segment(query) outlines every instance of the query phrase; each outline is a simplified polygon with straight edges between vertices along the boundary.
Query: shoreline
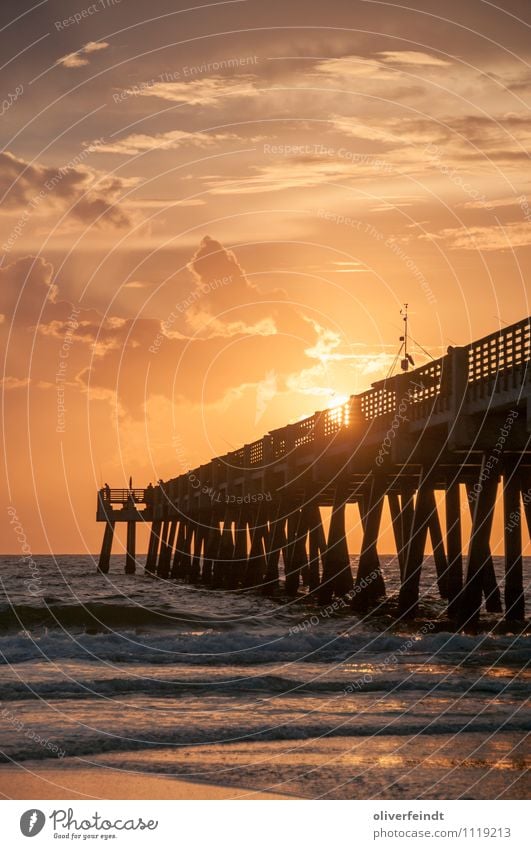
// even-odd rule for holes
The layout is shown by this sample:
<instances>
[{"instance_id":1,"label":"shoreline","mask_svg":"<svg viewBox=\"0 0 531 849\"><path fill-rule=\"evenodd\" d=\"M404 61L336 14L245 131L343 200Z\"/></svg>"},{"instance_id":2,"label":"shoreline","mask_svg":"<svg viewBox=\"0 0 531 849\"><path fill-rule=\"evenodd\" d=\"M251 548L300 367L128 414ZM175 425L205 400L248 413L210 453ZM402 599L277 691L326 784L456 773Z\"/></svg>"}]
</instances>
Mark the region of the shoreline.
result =
<instances>
[{"instance_id":1,"label":"shoreline","mask_svg":"<svg viewBox=\"0 0 531 849\"><path fill-rule=\"evenodd\" d=\"M187 800L296 800L298 796L199 782L190 782L177 777L165 777L155 776L147 772L126 773L122 771L97 765L91 767L81 766L71 763L52 766L28 761L21 765L0 765L0 799L13 800Z\"/></svg>"}]
</instances>

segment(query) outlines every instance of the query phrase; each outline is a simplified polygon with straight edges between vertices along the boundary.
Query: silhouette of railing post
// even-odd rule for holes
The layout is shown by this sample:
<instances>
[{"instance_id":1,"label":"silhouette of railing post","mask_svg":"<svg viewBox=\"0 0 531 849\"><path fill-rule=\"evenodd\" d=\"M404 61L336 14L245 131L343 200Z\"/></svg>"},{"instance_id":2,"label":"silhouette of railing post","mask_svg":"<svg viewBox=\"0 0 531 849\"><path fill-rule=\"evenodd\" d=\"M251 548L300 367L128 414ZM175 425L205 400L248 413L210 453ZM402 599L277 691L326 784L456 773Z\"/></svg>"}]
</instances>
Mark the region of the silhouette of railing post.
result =
<instances>
[{"instance_id":1,"label":"silhouette of railing post","mask_svg":"<svg viewBox=\"0 0 531 849\"><path fill-rule=\"evenodd\" d=\"M450 381L450 389L448 397L449 412L450 412L448 428L448 445L450 450L454 450L469 442L469 428L464 414L464 410L468 386L468 364L469 356L468 349L464 347L450 347L446 359L446 370L443 366L443 379L446 374ZM445 388L447 389L447 382Z\"/></svg>"}]
</instances>

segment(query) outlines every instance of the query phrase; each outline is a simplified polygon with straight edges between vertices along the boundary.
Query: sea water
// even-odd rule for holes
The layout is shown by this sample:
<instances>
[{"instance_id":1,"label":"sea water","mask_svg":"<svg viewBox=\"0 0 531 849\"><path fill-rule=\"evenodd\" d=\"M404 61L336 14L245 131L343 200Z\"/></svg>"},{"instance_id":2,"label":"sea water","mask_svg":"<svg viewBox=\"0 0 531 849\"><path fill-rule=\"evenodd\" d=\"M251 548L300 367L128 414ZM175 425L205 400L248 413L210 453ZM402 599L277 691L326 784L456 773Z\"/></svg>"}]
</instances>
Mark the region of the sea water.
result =
<instances>
[{"instance_id":1,"label":"sea water","mask_svg":"<svg viewBox=\"0 0 531 849\"><path fill-rule=\"evenodd\" d=\"M422 619L400 626L388 615L359 616L339 602L324 609L307 599L269 598L255 592L215 590L147 577L140 566L136 575L124 576L122 557L112 557L109 575L99 574L92 556L35 557L31 586L20 558L2 557L0 563L3 598L0 607L0 749L5 763L60 760L82 766L97 764L120 770L162 773L250 788L269 788L316 798L494 796L518 797L525 793L529 636L524 633L498 633L491 629L472 636L443 629L444 602L438 598L433 563L427 558L422 585ZM381 557L389 594L398 589L397 558ZM498 577L502 580L503 561L494 559ZM527 584L531 561L524 561Z\"/></svg>"}]
</instances>

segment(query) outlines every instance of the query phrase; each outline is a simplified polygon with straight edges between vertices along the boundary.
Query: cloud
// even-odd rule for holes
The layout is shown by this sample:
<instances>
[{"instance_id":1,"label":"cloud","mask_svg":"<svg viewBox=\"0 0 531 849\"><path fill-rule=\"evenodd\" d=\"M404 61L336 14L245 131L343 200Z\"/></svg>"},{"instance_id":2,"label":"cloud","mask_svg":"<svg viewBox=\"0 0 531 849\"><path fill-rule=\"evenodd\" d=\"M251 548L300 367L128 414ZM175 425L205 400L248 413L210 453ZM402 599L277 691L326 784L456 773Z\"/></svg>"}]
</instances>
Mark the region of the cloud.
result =
<instances>
[{"instance_id":1,"label":"cloud","mask_svg":"<svg viewBox=\"0 0 531 849\"><path fill-rule=\"evenodd\" d=\"M137 96L153 97L193 106L220 106L227 97L257 97L260 93L254 84L256 79L254 75L245 75L234 79L218 76L209 77L188 82L164 82L156 83L140 90Z\"/></svg>"},{"instance_id":2,"label":"cloud","mask_svg":"<svg viewBox=\"0 0 531 849\"><path fill-rule=\"evenodd\" d=\"M290 304L285 291L265 284L257 285L249 279L234 252L210 236L204 236L187 266L192 278L192 288L176 296L174 310L161 322L148 319L128 320L124 326L105 336L106 350L82 375L84 385L116 392L124 409L139 412L147 397L154 395L170 397L177 395L174 403L215 404L223 398L238 400L233 390L243 385L255 387L264 380L264 362L282 381L282 376L304 368L309 360L305 351L315 340L315 331L302 315L298 307Z\"/></svg>"},{"instance_id":3,"label":"cloud","mask_svg":"<svg viewBox=\"0 0 531 849\"><path fill-rule=\"evenodd\" d=\"M522 221L509 223L503 226L496 225L488 226L478 226L455 228L445 228L437 233L424 235L418 238L430 240L446 240L451 249L459 249L477 251L487 251L510 250L521 247L531 246L531 228L528 222Z\"/></svg>"},{"instance_id":4,"label":"cloud","mask_svg":"<svg viewBox=\"0 0 531 849\"><path fill-rule=\"evenodd\" d=\"M187 314L188 323L196 333L223 336L235 336L245 334L270 336L276 333L276 325L273 314L275 310L274 306L266 303L267 299L258 287L248 280L234 253L209 236L204 236L188 267L194 278L196 285Z\"/></svg>"},{"instance_id":5,"label":"cloud","mask_svg":"<svg viewBox=\"0 0 531 849\"><path fill-rule=\"evenodd\" d=\"M132 134L119 140L98 145L95 150L102 153L114 153L126 155L135 155L146 151L159 150L173 150L188 145L204 148L217 143L238 138L236 134L224 133L190 132L181 130L174 130L163 133L150 135L146 134Z\"/></svg>"},{"instance_id":6,"label":"cloud","mask_svg":"<svg viewBox=\"0 0 531 849\"><path fill-rule=\"evenodd\" d=\"M33 316L36 310L40 310L45 300L52 304L57 304L58 288L54 280L54 267L42 257L24 256L7 265L0 267L0 308L2 313L10 316L17 321L24 321L29 312ZM30 323L33 318L25 322Z\"/></svg>"},{"instance_id":7,"label":"cloud","mask_svg":"<svg viewBox=\"0 0 531 849\"><path fill-rule=\"evenodd\" d=\"M293 189L310 188L340 180L351 180L353 173L374 173L375 166L373 162L360 162L337 156L309 155L303 156L285 156L263 166L253 166L250 173L243 177L209 176L205 178L206 185L210 187L211 195L238 195L268 193Z\"/></svg>"},{"instance_id":8,"label":"cloud","mask_svg":"<svg viewBox=\"0 0 531 849\"><path fill-rule=\"evenodd\" d=\"M317 75L321 77L342 82L350 79L363 78L367 78L381 80L395 79L395 73L386 68L383 63L374 59L356 55L346 55L341 57L336 57L319 61L314 67L314 71L312 75Z\"/></svg>"},{"instance_id":9,"label":"cloud","mask_svg":"<svg viewBox=\"0 0 531 849\"><path fill-rule=\"evenodd\" d=\"M24 388L30 385L30 378L20 378L12 376L4 376L0 381L1 388L8 391Z\"/></svg>"},{"instance_id":10,"label":"cloud","mask_svg":"<svg viewBox=\"0 0 531 849\"><path fill-rule=\"evenodd\" d=\"M386 62L406 65L427 66L449 66L451 63L433 55L418 51L383 51L377 54Z\"/></svg>"},{"instance_id":11,"label":"cloud","mask_svg":"<svg viewBox=\"0 0 531 849\"><path fill-rule=\"evenodd\" d=\"M93 41L87 43L79 50L73 53L68 54L56 60L55 64L68 68L75 68L85 66L89 64L89 55L107 48L110 46L108 42L91 42Z\"/></svg>"},{"instance_id":12,"label":"cloud","mask_svg":"<svg viewBox=\"0 0 531 849\"><path fill-rule=\"evenodd\" d=\"M31 163L8 152L0 152L0 195L2 199L1 212L22 211L27 215L34 215L43 209L58 208L62 211L67 210L70 215L86 224L92 223L101 216L98 223L104 226L113 225L119 227L130 226L131 218L120 203L120 197L123 191L132 184L132 180L101 174L78 165L58 168Z\"/></svg>"},{"instance_id":13,"label":"cloud","mask_svg":"<svg viewBox=\"0 0 531 849\"><path fill-rule=\"evenodd\" d=\"M276 370L270 369L263 380L257 383L256 388L256 408L254 424L256 425L263 416L270 402L276 395L278 391Z\"/></svg>"}]
</instances>

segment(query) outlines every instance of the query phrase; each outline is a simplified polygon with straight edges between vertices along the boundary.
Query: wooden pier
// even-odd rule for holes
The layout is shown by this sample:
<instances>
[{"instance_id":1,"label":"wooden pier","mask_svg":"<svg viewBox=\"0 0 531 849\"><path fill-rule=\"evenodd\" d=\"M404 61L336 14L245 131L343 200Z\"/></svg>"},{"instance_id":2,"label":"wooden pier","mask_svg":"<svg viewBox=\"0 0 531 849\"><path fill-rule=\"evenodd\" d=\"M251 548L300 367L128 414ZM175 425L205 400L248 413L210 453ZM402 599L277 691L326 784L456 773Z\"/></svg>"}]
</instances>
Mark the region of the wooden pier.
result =
<instances>
[{"instance_id":1,"label":"wooden pier","mask_svg":"<svg viewBox=\"0 0 531 849\"><path fill-rule=\"evenodd\" d=\"M518 623L524 621L524 592L522 574L522 535L531 531L531 317L465 346L448 349L447 356L375 384L367 392L351 396L346 403L271 432L255 441L152 488L128 490L103 488L98 494L97 520L106 523L98 569L108 572L115 522L127 522L126 573L135 571L135 523L149 523L151 530L145 569L150 575L230 589L247 588L269 593L280 589L279 558L284 564L283 592L293 596L305 587L321 603L348 596L353 609L366 611L381 603L387 591L377 549L383 506L387 499L402 578L396 616L410 618L417 614L422 566L429 534L436 564L438 592L447 600L448 615L458 627L476 627L483 602L488 612L504 612L505 620ZM503 491L505 574L503 591L498 587L490 547L494 510L500 487ZM345 509L348 503L358 504L363 535L357 574L352 574L346 540ZM464 502L469 504L472 526L466 546L461 521ZM320 507L332 508L327 536L324 531ZM436 491L444 492L444 525L437 509Z\"/></svg>"}]
</instances>

